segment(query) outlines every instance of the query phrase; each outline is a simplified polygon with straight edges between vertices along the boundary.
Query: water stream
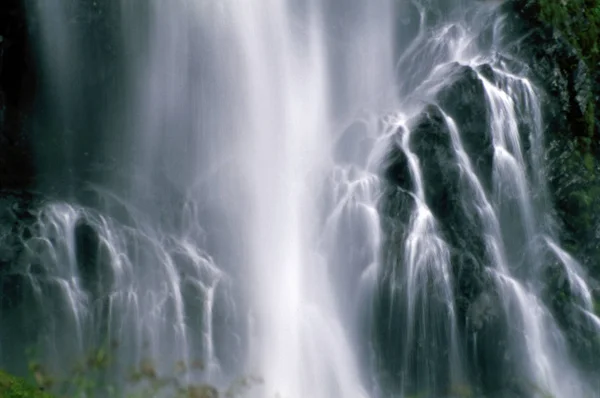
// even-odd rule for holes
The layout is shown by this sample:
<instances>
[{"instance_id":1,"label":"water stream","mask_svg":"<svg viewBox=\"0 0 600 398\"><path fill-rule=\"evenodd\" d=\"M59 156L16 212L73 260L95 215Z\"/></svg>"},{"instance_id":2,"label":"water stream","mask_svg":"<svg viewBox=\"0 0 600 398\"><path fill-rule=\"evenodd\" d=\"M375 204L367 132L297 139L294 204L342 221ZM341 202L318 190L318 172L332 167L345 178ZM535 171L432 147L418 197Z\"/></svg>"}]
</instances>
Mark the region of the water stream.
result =
<instances>
[{"instance_id":1,"label":"water stream","mask_svg":"<svg viewBox=\"0 0 600 398\"><path fill-rule=\"evenodd\" d=\"M432 0L120 0L106 5L90 1L32 0L29 11L39 21L38 40L46 100L37 131L39 186L45 197L17 226L2 225L3 253L12 265L0 278L0 364L21 373L27 364L21 353L29 346L48 372L68 378L71 367L99 347L110 346L111 366L90 376L121 391L137 389L128 376L134 368L162 377L176 376L179 385L208 383L223 391L242 376L251 381L239 396L295 398L462 397L597 397L599 389L578 363L544 293L546 264L559 263L577 300L573 305L588 330L600 335L600 320L594 313L589 279L575 257L560 245L545 181L543 108L525 63L504 50L513 42L502 1ZM109 83L100 76L117 76Z\"/></svg>"}]
</instances>

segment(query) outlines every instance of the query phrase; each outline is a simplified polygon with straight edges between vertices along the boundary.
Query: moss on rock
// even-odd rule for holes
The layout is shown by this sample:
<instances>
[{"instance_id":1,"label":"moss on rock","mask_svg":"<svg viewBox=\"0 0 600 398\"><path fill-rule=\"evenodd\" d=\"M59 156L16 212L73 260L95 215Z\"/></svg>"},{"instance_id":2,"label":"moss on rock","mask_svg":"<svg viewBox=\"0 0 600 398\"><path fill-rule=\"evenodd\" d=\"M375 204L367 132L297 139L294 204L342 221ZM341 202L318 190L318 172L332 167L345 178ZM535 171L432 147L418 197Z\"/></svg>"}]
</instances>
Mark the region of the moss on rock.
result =
<instances>
[{"instance_id":1,"label":"moss on rock","mask_svg":"<svg viewBox=\"0 0 600 398\"><path fill-rule=\"evenodd\" d=\"M567 59L555 59L561 69L569 74L576 73L581 79L576 77L573 88L578 94L570 100L577 102L580 108L576 113L569 112L570 123L578 125L571 131L578 138L577 143L582 149L589 152L598 151L600 146L598 140L593 139L597 129L598 110L595 104L600 91L600 0L514 0L518 7L528 18L533 25L540 24L550 28L557 40L563 40L574 49L582 65L569 64Z\"/></svg>"},{"instance_id":2,"label":"moss on rock","mask_svg":"<svg viewBox=\"0 0 600 398\"><path fill-rule=\"evenodd\" d=\"M543 97L548 166L548 179L551 196L556 207L556 216L562 227L561 241L571 252L576 254L593 277L600 278L600 244L596 243L600 234L600 146L600 109L596 104L600 99L600 0L513 0L509 3L514 7L523 24L522 33L525 38L521 47L514 50L524 59L530 59L532 78L546 92Z\"/></svg>"},{"instance_id":3,"label":"moss on rock","mask_svg":"<svg viewBox=\"0 0 600 398\"><path fill-rule=\"evenodd\" d=\"M600 0L535 0L534 2L539 11L539 17L542 21L551 25L562 33L573 46L575 47L591 69L596 69L598 61L600 60Z\"/></svg>"}]
</instances>

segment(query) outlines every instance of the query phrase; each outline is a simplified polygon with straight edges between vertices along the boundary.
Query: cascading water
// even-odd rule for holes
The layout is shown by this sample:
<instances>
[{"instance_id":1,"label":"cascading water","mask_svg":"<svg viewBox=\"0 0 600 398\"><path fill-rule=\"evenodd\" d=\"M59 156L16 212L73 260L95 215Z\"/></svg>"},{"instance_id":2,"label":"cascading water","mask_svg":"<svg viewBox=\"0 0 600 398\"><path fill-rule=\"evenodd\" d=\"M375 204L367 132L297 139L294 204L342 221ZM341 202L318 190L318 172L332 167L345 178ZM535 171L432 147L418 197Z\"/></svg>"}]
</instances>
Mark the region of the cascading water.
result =
<instances>
[{"instance_id":1,"label":"cascading water","mask_svg":"<svg viewBox=\"0 0 600 398\"><path fill-rule=\"evenodd\" d=\"M75 187L59 200L48 202L19 233L24 245L24 262L31 265L13 269L15 279L22 278L25 285L22 303L49 320L38 320L42 333L22 341L22 345L36 345L38 358L54 372L65 370L95 347L109 341L115 362L101 377L121 388L132 368L167 377L181 364L192 370L178 379L176 384L208 382L224 389L236 376L259 376L265 382L250 389L251 396L367 397L364 382L367 378L353 348L369 336L358 328L364 303L353 301L363 270L376 260L378 221L370 191L376 175L366 170L367 151L351 139L337 139L338 131L359 116L354 129L367 146L375 138L377 125L373 116L392 87L390 2L324 2L236 1L121 2L101 9L105 20L117 22L104 45L119 48L111 66L120 69L120 83L107 88L95 86L85 75L69 80L68 71L94 68L87 56L94 33L72 21L100 10L98 3L68 4L60 1L33 3L32 11L40 18L42 51L48 85L63 97L51 104L60 116L56 124L78 125L78 112L104 113L103 129L92 126L87 138L95 143L83 160L73 142L61 147L59 163L41 147L40 164L47 168L49 185L67 176ZM104 104L89 110L85 103L99 98L117 99L120 107ZM23 323L18 308L10 308L3 317ZM347 257L346 246L356 244L363 258ZM4 331L4 341L20 340ZM346 282L335 282L344 273Z\"/></svg>"},{"instance_id":2,"label":"cascading water","mask_svg":"<svg viewBox=\"0 0 600 398\"><path fill-rule=\"evenodd\" d=\"M511 56L512 39L502 1L229 0L121 1L105 6L92 1L32 0L30 11L39 20L39 44L46 96L37 141L42 199L33 210L7 209L2 226L2 261L10 265L0 276L0 365L23 372L25 347L34 347L37 358L50 373L69 377L69 369L99 346L110 345L111 365L89 376L100 381L99 394L138 388L128 376L175 377L176 385L210 383L223 390L240 375L257 382L237 394L252 397L313 398L408 397L597 397L600 389L580 367L561 324L546 298L548 263L563 270L573 298L573 316L583 333L600 336L600 320L594 313L590 282L575 258L560 246L545 182L543 122L540 95L523 64ZM98 58L95 46L111 48L114 60ZM108 84L99 78L117 69L119 78ZM96 20L111 24L97 39Z\"/></svg>"},{"instance_id":3,"label":"cascading water","mask_svg":"<svg viewBox=\"0 0 600 398\"><path fill-rule=\"evenodd\" d=\"M568 347L567 339L544 300L542 271L555 255L564 266L572 290L582 299L581 308L589 307L589 288L580 268L552 239L556 232L547 221L549 211L544 176L541 102L526 75L526 68L502 51L511 44L504 31L505 19L499 3L457 3L446 15L433 15L425 3L414 7L422 25L415 39L401 55L398 70L412 71L400 88L406 99L400 109L409 110L394 118L387 139L391 149L384 167L387 184L382 201L384 235L388 236L381 265L378 311L381 317L374 336L382 354L380 364L387 387L404 393L431 396L597 396L596 387L580 370Z\"/></svg>"}]
</instances>

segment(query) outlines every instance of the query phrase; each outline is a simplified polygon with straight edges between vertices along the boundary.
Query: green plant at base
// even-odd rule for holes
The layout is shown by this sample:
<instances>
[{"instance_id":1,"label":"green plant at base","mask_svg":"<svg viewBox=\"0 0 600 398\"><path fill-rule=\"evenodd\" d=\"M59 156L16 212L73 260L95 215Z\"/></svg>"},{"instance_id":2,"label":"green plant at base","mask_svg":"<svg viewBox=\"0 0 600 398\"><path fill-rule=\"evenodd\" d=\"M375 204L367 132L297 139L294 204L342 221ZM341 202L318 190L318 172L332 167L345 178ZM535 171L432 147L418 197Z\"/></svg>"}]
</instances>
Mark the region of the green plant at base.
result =
<instances>
[{"instance_id":1,"label":"green plant at base","mask_svg":"<svg viewBox=\"0 0 600 398\"><path fill-rule=\"evenodd\" d=\"M174 365L174 370L171 376L161 377L150 359L143 359L126 377L128 384L127 390L131 391L124 398L145 398L158 396L176 398L238 398L243 396L247 391L255 386L263 383L262 378L254 376L239 377L233 381L225 391L221 392L211 385L205 384L186 384L182 382L180 377L190 370L199 371L204 370L204 364L200 361L194 361L188 364L184 361L177 361ZM56 395L16 395L6 396L0 394L1 398L65 398L124 397L115 386L99 383L103 374L110 370L113 362L113 358L107 345L92 351L78 362L72 371L60 378L50 374L38 361L32 360L29 364L29 370L34 380L41 388L52 390ZM117 347L113 342L110 347Z\"/></svg>"},{"instance_id":2,"label":"green plant at base","mask_svg":"<svg viewBox=\"0 0 600 398\"><path fill-rule=\"evenodd\" d=\"M464 384L458 384L450 387L450 396L458 398L470 398L474 397L474 393L472 388L468 385Z\"/></svg>"},{"instance_id":3,"label":"green plant at base","mask_svg":"<svg viewBox=\"0 0 600 398\"><path fill-rule=\"evenodd\" d=\"M52 396L29 384L24 380L0 371L0 397L5 398L52 398Z\"/></svg>"}]
</instances>

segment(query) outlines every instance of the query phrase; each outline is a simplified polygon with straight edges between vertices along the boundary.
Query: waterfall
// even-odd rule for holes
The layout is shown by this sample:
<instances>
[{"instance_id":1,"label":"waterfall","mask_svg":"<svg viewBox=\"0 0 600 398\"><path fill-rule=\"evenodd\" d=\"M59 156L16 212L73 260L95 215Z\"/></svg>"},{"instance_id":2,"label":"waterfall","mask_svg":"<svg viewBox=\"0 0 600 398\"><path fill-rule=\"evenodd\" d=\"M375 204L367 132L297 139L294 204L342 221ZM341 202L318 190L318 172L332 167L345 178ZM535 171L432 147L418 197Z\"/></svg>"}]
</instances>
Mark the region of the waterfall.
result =
<instances>
[{"instance_id":1,"label":"waterfall","mask_svg":"<svg viewBox=\"0 0 600 398\"><path fill-rule=\"evenodd\" d=\"M178 389L212 385L226 396L299 398L468 397L598 397L598 387L579 363L563 324L549 301L550 268L561 274L572 295L573 320L585 333L600 336L600 318L594 313L591 282L582 265L561 245L545 175L544 111L541 94L524 60L515 59L508 49L514 41L505 2L466 0L123 0L115 2L30 0L29 11L37 25L35 33L42 70L42 92L34 135L40 196L27 209L9 208L0 223L0 255L10 266L0 270L0 364L17 373L26 371L25 350L32 349L36 360L53 378L73 380L71 368L110 356L109 364L88 372L99 397L144 390L143 378L171 383L159 393L170 397ZM77 387L66 382L67 394Z\"/></svg>"},{"instance_id":2,"label":"waterfall","mask_svg":"<svg viewBox=\"0 0 600 398\"><path fill-rule=\"evenodd\" d=\"M449 12L435 15L436 9L423 2L414 6L413 12L420 22L419 32L401 55L397 66L403 95L400 110L390 120L385 146L392 149L383 157L384 178L387 182L380 205L385 237L379 280L375 340L381 354L379 364L387 388L419 396L596 396L595 387L579 367L568 346L568 340L546 300L544 270L558 257L585 318L590 312L589 285L579 264L557 246L555 225L547 221L551 210L545 181L542 108L537 90L529 79L526 66L502 52L514 39L508 33L501 3L456 2Z\"/></svg>"}]
</instances>

